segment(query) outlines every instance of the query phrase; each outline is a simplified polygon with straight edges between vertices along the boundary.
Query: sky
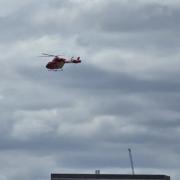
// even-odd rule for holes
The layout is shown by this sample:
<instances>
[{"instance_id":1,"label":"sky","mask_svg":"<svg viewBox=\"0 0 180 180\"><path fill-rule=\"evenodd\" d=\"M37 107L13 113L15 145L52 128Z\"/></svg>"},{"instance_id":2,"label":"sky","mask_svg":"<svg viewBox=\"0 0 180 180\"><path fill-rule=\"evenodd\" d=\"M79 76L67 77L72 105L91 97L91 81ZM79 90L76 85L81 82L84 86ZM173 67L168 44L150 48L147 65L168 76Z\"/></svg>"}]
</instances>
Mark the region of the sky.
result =
<instances>
[{"instance_id":1,"label":"sky","mask_svg":"<svg viewBox=\"0 0 180 180\"><path fill-rule=\"evenodd\" d=\"M130 174L131 170L128 148L131 148L136 174L163 174L171 176L172 180L179 180L180 154L180 70L180 38L179 34L180 2L176 0L53 0L12 0L0 0L0 126L0 180L49 180L51 173L94 173L96 169L100 169L102 173ZM49 71L44 67L51 58L38 57L41 53L60 54L68 58L80 56L83 62L77 65L71 64L64 65L63 71Z\"/></svg>"}]
</instances>

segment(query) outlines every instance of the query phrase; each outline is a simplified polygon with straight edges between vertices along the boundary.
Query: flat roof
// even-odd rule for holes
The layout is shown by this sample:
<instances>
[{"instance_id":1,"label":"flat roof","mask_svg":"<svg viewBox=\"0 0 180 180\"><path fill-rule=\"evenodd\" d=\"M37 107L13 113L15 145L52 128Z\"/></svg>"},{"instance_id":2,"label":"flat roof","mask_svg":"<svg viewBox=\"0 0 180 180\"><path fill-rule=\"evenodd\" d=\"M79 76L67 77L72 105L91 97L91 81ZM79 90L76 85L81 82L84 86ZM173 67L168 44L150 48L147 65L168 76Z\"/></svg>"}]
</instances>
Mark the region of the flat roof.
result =
<instances>
[{"instance_id":1,"label":"flat roof","mask_svg":"<svg viewBox=\"0 0 180 180\"><path fill-rule=\"evenodd\" d=\"M156 174L158 175L146 174L133 174L135 175L129 174L59 174L53 173L55 174L51 174L51 179L81 179L153 179L151 180L156 179L170 180L170 176L164 175L160 175Z\"/></svg>"}]
</instances>

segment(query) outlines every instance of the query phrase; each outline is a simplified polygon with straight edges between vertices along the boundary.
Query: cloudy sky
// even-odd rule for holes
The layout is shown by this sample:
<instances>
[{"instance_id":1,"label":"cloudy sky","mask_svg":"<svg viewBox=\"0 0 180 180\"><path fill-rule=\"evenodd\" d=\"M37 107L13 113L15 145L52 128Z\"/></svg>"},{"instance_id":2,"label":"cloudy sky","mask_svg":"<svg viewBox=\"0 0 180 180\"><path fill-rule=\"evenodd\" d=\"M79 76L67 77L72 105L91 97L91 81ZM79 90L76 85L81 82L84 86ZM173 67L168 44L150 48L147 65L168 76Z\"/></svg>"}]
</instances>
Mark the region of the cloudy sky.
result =
<instances>
[{"instance_id":1,"label":"cloudy sky","mask_svg":"<svg viewBox=\"0 0 180 180\"><path fill-rule=\"evenodd\" d=\"M179 179L180 155L180 70L180 26L179 22L180 16L180 2L175 0L52 0L0 0L0 132L0 180L50 180L50 173L94 173L95 169L100 169L102 173L131 173L128 148L132 148L135 169L135 173L162 174L170 175L173 180ZM42 53L62 54L68 57L81 55L82 63L77 65L66 64L62 72L46 71L45 66L50 59L37 57Z\"/></svg>"}]
</instances>

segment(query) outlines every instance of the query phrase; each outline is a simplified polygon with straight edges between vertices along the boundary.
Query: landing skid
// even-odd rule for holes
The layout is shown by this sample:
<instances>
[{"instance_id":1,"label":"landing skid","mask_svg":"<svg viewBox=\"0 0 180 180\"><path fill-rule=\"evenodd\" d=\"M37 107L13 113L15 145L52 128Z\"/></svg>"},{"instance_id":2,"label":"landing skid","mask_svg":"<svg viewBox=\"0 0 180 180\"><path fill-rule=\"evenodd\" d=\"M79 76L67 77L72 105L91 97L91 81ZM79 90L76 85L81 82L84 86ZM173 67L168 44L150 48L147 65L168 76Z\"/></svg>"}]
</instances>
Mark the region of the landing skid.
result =
<instances>
[{"instance_id":1,"label":"landing skid","mask_svg":"<svg viewBox=\"0 0 180 180\"><path fill-rule=\"evenodd\" d=\"M63 69L48 69L48 71L55 71L55 72L59 71L63 71Z\"/></svg>"}]
</instances>

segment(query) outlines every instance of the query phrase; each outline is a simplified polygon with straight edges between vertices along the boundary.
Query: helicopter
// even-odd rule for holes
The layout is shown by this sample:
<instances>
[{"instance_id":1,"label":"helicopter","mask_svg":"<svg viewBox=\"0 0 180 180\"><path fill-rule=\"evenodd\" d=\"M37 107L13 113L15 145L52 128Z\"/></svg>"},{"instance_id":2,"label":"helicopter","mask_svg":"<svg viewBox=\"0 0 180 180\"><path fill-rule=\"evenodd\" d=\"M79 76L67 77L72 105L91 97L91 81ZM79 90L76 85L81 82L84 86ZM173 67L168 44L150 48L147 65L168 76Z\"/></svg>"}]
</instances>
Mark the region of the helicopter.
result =
<instances>
[{"instance_id":1,"label":"helicopter","mask_svg":"<svg viewBox=\"0 0 180 180\"><path fill-rule=\"evenodd\" d=\"M51 61L46 64L46 68L49 70L52 70L57 71L58 69L62 70L64 69L62 69L65 63L72 63L76 64L81 63L80 57L77 57L77 59L74 59L74 57L71 57L71 59L67 59L63 57L60 57L63 55L54 55L50 54L42 53L42 56L39 57L54 57Z\"/></svg>"}]
</instances>

